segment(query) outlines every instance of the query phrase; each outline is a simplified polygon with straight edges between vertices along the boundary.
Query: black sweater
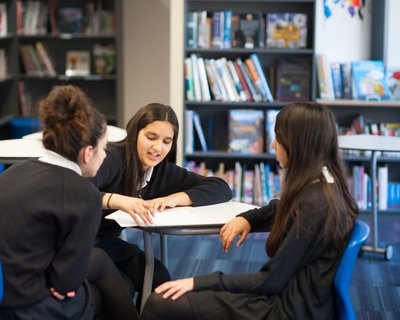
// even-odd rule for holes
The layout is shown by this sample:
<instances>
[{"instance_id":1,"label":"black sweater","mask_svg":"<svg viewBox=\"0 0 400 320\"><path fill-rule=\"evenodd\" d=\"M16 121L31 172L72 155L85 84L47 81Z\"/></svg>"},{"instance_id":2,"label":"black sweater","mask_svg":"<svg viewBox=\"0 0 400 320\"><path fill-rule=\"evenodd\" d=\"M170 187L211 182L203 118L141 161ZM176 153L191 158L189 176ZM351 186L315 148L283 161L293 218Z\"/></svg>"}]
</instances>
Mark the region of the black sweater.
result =
<instances>
[{"instance_id":1,"label":"black sweater","mask_svg":"<svg viewBox=\"0 0 400 320\"><path fill-rule=\"evenodd\" d=\"M228 185L224 180L214 177L206 177L196 174L165 160L154 167L151 179L142 192L143 199L151 199L159 197L167 196L171 194L184 191L189 196L192 201L194 206L208 205L228 201L232 198L232 192ZM98 172L96 177L92 179L93 183L103 192L111 192L124 194L123 189L125 167L124 160L125 150L109 144L107 152L107 156ZM98 237L105 237L119 234L121 229L115 221L103 219ZM106 215L111 211L105 211Z\"/></svg>"},{"instance_id":2,"label":"black sweater","mask_svg":"<svg viewBox=\"0 0 400 320\"><path fill-rule=\"evenodd\" d=\"M1 307L11 308L28 306L37 303L50 294L49 287L54 287L61 293L78 289L87 275L91 253L101 217L101 193L86 179L69 169L35 160L30 160L14 165L5 171L0 177L0 260L3 266L5 294Z\"/></svg>"},{"instance_id":3,"label":"black sweater","mask_svg":"<svg viewBox=\"0 0 400 320\"><path fill-rule=\"evenodd\" d=\"M334 301L335 293L333 285L333 281L341 256L346 244L346 238L342 243L339 250L332 245L332 240L320 240L322 227L327 211L327 204L319 183L314 183L305 190L301 197L299 220L301 226L297 229L293 223L287 231L284 239L275 255L256 273L236 275L226 275L220 272L216 272L209 275L195 277L195 291L205 290L226 291L237 293L244 293L268 296L275 302L269 305L261 301L259 307L264 315L268 314L268 319L331 319L334 315ZM240 214L249 221L253 232L261 229L270 230L273 222L276 205L278 200L274 200L267 206ZM198 308L200 315L203 307L197 303L193 303L194 310ZM191 299L196 300L196 296L192 295Z\"/></svg>"}]
</instances>

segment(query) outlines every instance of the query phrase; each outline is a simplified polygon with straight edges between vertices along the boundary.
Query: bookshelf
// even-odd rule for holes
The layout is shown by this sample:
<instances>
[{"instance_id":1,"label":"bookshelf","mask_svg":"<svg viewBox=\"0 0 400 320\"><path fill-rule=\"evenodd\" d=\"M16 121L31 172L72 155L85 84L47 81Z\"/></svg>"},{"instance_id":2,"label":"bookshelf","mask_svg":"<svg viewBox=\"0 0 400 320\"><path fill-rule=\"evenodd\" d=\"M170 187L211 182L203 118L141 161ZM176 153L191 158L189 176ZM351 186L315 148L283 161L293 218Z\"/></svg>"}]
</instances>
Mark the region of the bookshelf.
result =
<instances>
[{"instance_id":1,"label":"bookshelf","mask_svg":"<svg viewBox=\"0 0 400 320\"><path fill-rule=\"evenodd\" d=\"M92 100L94 105L105 115L110 124L120 124L120 104L118 92L119 84L119 75L117 61L118 53L120 46L119 42L120 26L118 22L121 9L121 2L117 0L54 1L40 0L36 1L0 0L7 7L7 33L0 37L0 49L5 49L6 57L7 73L4 77L0 77L0 126L1 138L9 138L9 131L8 126L9 120L15 117L35 116L35 107L38 100L49 92L53 86L63 84L73 84L82 88ZM87 52L90 60L86 61L88 72L79 75L71 76L66 75L67 63L67 54L74 51ZM41 55L42 51L38 51L38 43L45 51L54 70L50 73ZM24 48L33 48L37 57L30 51L28 65L22 54ZM22 95L26 99L25 108L21 101ZM106 64L107 72L101 65Z\"/></svg>"},{"instance_id":2,"label":"bookshelf","mask_svg":"<svg viewBox=\"0 0 400 320\"><path fill-rule=\"evenodd\" d=\"M229 152L229 111L234 109L263 110L266 114L272 110L279 110L291 101L277 101L275 92L276 82L270 70L276 68L277 63L282 59L309 61L310 75L307 98L327 105L335 113L339 126L349 126L354 118L359 114L374 123L389 122L398 122L400 111L400 102L383 101L323 100L318 100L315 39L316 1L310 0L275 1L271 0L248 1L232 0L221 1L197 0L185 0L183 10L184 16L183 59L196 55L204 60L225 58L229 61L239 58L244 60L252 53L257 54L268 82L272 83L271 87L275 98L273 102L268 101L254 102L245 101L235 102L217 101L213 98L209 101L188 99L186 81L187 69L183 70L185 80L181 93L182 101L183 123L191 122L186 117L186 113L197 112L199 116L207 145L207 151L203 151L197 135L195 126L189 129L184 124L182 156L184 162L189 168L193 168L193 162L198 166L202 163L216 174L222 162L225 170L231 170L235 168L235 163L240 162L245 169L253 170L256 164L262 163L270 165L272 171L278 172L274 155L268 152L268 136L264 133L265 145L263 153L254 154ZM191 12L198 12L207 11L207 18L212 18L214 12L228 10L238 14L261 12L261 13L292 12L307 14L307 39L305 48L273 48L256 46L250 49L241 47L227 48L200 47L194 48L191 40L193 30L188 25L188 18L192 19ZM400 181L400 158L378 157L378 165L389 165L389 180ZM368 171L369 156L344 156L350 167L364 165ZM372 36L372 47L381 47L383 27L376 27ZM382 4L377 3L373 13L373 20L382 22ZM371 59L382 59L383 53L377 53L372 49ZM390 208L384 213L397 214L400 209Z\"/></svg>"},{"instance_id":3,"label":"bookshelf","mask_svg":"<svg viewBox=\"0 0 400 320\"><path fill-rule=\"evenodd\" d=\"M274 84L276 79L273 73L278 63L284 59L292 61L306 61L309 67L308 71L310 76L305 86L306 92L303 99L309 100L315 96L314 43L315 5L314 0L288 1L208 1L186 0L184 4L185 41L184 58L195 56L205 61L226 59L233 62L239 59L245 64L247 59L253 54L257 56L272 95L275 96ZM287 105L288 101L271 100L267 98L258 100L254 97L243 101L217 101L216 97L211 90L211 101L189 99L184 88L183 117L193 111L199 115L207 146L207 151L203 151L196 135L196 128L190 129L193 133L192 137L187 134L187 125L184 129L183 154L183 163L193 162L197 164L204 162L206 167L216 171L222 161L226 170L232 170L238 161L247 169L252 170L261 162L270 165L273 171L278 171L274 155L268 152L268 140L264 133L263 140L263 152L255 154L230 152L229 143L229 118L231 110L262 110L265 116L264 123L269 110L278 110ZM248 14L252 14L259 25L253 39L254 47L249 49L245 39L242 44L234 45L235 34L231 34L230 47L216 48L212 38L205 48L201 43L196 47L191 39L193 32L192 27L188 28L188 19L192 19L193 12L198 12L198 19L202 19L207 15L208 19L214 18L216 12L228 12L240 20L239 25L247 32L244 21ZM266 22L270 13L294 13L306 15L306 41L303 47L287 48L283 47L279 48L269 46L262 32L266 32ZM217 26L211 25L211 29ZM202 27L198 26L201 32Z\"/></svg>"}]
</instances>

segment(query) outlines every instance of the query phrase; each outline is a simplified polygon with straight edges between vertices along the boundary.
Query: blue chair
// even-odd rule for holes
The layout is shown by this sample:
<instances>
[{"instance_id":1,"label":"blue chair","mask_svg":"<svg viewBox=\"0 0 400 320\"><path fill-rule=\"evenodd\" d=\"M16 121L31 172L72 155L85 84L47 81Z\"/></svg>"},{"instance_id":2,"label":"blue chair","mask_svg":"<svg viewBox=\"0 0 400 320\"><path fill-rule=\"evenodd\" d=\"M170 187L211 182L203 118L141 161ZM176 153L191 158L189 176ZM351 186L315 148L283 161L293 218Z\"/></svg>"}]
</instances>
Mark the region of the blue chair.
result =
<instances>
[{"instance_id":1,"label":"blue chair","mask_svg":"<svg viewBox=\"0 0 400 320\"><path fill-rule=\"evenodd\" d=\"M4 291L3 288L3 275L1 263L0 264L0 303L2 300Z\"/></svg>"},{"instance_id":2,"label":"blue chair","mask_svg":"<svg viewBox=\"0 0 400 320\"><path fill-rule=\"evenodd\" d=\"M334 279L334 284L337 295L337 306L339 314L338 320L356 320L355 315L349 294L351 278L360 248L366 241L369 235L370 229L366 223L360 220L357 220L351 233L348 244L344 252L339 266Z\"/></svg>"}]
</instances>

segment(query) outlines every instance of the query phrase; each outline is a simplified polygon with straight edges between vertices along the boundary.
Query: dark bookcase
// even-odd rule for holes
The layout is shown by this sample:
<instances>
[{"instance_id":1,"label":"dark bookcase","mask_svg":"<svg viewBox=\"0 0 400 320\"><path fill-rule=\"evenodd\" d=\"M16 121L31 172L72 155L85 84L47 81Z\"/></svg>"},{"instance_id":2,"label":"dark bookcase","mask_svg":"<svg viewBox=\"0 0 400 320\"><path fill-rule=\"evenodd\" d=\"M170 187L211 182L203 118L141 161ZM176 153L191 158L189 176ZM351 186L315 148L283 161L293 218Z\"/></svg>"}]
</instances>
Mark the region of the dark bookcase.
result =
<instances>
[{"instance_id":1,"label":"dark bookcase","mask_svg":"<svg viewBox=\"0 0 400 320\"><path fill-rule=\"evenodd\" d=\"M0 4L5 2L7 10L7 33L0 36L0 49L4 49L7 57L7 72L5 76L0 78L0 118L1 138L8 138L7 124L12 118L27 116L35 117L35 106L39 99L47 94L53 86L63 84L71 84L76 85L83 89L91 99L93 103L106 117L110 124L118 124L121 105L117 93L119 74L118 76L117 60L119 48L120 20L120 0L86 0L82 1L74 0L40 0L36 1L24 0L0 0ZM28 72L26 65L23 60L21 47L30 47L35 48L38 42L44 46L55 72L49 73L40 61L40 57L30 56L38 72ZM87 61L89 72L82 75L66 76L67 52L80 51L89 53L90 61ZM98 60L98 55L93 48L110 48L106 62ZM110 72L97 72L99 63L109 63L113 64ZM25 98L25 108L20 98Z\"/></svg>"}]
</instances>

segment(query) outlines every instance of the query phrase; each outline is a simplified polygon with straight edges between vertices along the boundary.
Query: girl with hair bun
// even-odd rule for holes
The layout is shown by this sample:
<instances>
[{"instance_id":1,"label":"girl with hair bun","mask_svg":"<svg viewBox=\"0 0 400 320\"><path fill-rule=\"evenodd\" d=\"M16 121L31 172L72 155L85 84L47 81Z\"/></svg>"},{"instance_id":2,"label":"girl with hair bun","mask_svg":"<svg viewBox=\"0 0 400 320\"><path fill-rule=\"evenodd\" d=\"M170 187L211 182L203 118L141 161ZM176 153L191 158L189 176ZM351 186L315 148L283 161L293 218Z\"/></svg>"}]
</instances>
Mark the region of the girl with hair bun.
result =
<instances>
[{"instance_id":1,"label":"girl with hair bun","mask_svg":"<svg viewBox=\"0 0 400 320\"><path fill-rule=\"evenodd\" d=\"M102 194L85 177L90 177L95 175L106 156L107 128L105 119L91 104L88 98L79 88L69 85L55 87L39 104L39 116L43 129L43 144L46 150L44 156L38 159L32 159L13 165L0 176L0 258L3 268L5 293L0 306L0 319L85 319L102 318L107 313L114 319L137 319L137 314L129 295L115 266L105 253L98 249L92 249L101 218ZM99 291L104 299L104 310L99 311L98 299ZM113 296L104 289L113 284ZM93 284L89 285L86 277Z\"/></svg>"}]
</instances>

